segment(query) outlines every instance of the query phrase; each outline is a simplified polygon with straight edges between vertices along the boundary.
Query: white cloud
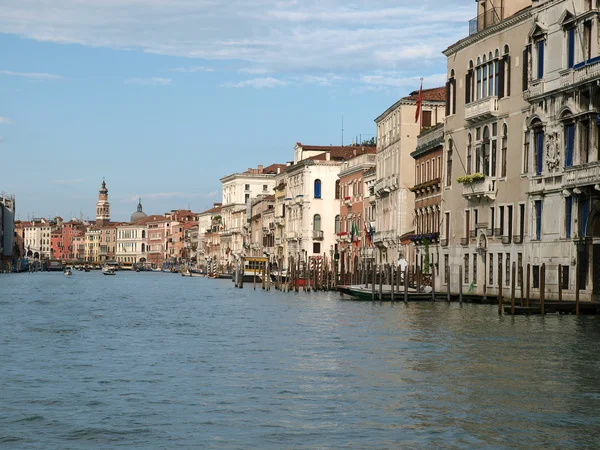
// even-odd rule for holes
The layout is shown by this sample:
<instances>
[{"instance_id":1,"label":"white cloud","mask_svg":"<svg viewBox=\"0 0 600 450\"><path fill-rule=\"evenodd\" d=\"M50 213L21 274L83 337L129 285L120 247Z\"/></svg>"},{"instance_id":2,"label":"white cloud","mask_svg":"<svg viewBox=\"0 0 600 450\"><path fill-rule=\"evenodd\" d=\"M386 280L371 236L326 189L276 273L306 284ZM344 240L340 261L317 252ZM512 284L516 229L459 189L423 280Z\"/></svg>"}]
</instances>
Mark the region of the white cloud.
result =
<instances>
[{"instance_id":1,"label":"white cloud","mask_svg":"<svg viewBox=\"0 0 600 450\"><path fill-rule=\"evenodd\" d=\"M202 66L196 66L194 67L182 67L170 69L168 69L172 72L188 73L205 72L214 72L215 70L214 68Z\"/></svg>"},{"instance_id":2,"label":"white cloud","mask_svg":"<svg viewBox=\"0 0 600 450\"><path fill-rule=\"evenodd\" d=\"M420 84L420 77L416 76L406 76L406 74L391 72L393 73L388 73L369 75L363 75L360 79L363 83L370 86L381 87L406 88L410 90L415 90L419 88ZM423 84L424 88L438 87L444 84L446 79L446 73L441 74L435 74L423 77Z\"/></svg>"},{"instance_id":3,"label":"white cloud","mask_svg":"<svg viewBox=\"0 0 600 450\"><path fill-rule=\"evenodd\" d=\"M0 124L6 124L8 125L13 124L13 121L10 120L4 117L1 117L0 115Z\"/></svg>"},{"instance_id":4,"label":"white cloud","mask_svg":"<svg viewBox=\"0 0 600 450\"><path fill-rule=\"evenodd\" d=\"M172 81L171 79L158 77L152 77L150 78L130 78L125 81L126 84L135 84L143 86L163 86L170 85Z\"/></svg>"},{"instance_id":5,"label":"white cloud","mask_svg":"<svg viewBox=\"0 0 600 450\"><path fill-rule=\"evenodd\" d=\"M3 0L0 4L0 29L5 33L46 41L125 49L140 49L145 52L212 61L232 61L248 73L285 73L289 75L313 74L319 76L327 73L344 74L367 73L382 70L410 68L415 71L434 63L437 73L446 60L440 52L449 45L468 34L468 21L476 12L473 3L462 0L423 0L411 3L386 0L231 0L225 3L215 0L64 0L56 3L45 0Z\"/></svg>"},{"instance_id":6,"label":"white cloud","mask_svg":"<svg viewBox=\"0 0 600 450\"><path fill-rule=\"evenodd\" d=\"M38 81L51 80L59 80L64 78L58 75L48 73L28 72L19 72L4 70L0 70L0 75L20 77Z\"/></svg>"},{"instance_id":7,"label":"white cloud","mask_svg":"<svg viewBox=\"0 0 600 450\"><path fill-rule=\"evenodd\" d=\"M289 82L278 79L270 77L266 77L262 78L258 78L246 80L237 83L231 82L223 83L220 87L237 88L241 88L250 87L259 89L266 88L273 88L285 86L289 84Z\"/></svg>"}]
</instances>

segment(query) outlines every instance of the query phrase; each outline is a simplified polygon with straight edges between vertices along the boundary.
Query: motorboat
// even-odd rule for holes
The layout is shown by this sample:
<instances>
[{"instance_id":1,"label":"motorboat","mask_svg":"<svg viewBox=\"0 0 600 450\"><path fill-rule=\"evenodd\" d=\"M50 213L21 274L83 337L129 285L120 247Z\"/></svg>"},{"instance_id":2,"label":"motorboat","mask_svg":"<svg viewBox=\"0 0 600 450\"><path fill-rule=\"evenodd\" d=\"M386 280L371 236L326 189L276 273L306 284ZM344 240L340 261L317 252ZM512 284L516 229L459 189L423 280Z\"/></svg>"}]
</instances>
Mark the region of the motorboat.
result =
<instances>
[{"instance_id":1,"label":"motorboat","mask_svg":"<svg viewBox=\"0 0 600 450\"><path fill-rule=\"evenodd\" d=\"M72 274L72 270L70 268L66 268L63 273L66 276L71 276Z\"/></svg>"},{"instance_id":2,"label":"motorboat","mask_svg":"<svg viewBox=\"0 0 600 450\"><path fill-rule=\"evenodd\" d=\"M116 272L114 268L107 266L106 266L102 268L102 273L105 275L116 275Z\"/></svg>"}]
</instances>

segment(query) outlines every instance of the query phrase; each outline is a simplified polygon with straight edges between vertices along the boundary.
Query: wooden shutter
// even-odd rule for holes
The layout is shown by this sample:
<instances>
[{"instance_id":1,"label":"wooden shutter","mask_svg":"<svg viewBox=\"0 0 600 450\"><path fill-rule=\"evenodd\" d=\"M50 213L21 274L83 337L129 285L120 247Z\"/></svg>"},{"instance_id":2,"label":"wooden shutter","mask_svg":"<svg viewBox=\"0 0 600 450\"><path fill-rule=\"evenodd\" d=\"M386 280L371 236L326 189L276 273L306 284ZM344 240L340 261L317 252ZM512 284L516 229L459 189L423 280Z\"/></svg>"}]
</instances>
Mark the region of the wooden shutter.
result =
<instances>
[{"instance_id":1,"label":"wooden shutter","mask_svg":"<svg viewBox=\"0 0 600 450\"><path fill-rule=\"evenodd\" d=\"M528 89L528 71L529 61L528 63L529 55L529 51L527 46L523 51L522 70L522 90L525 91Z\"/></svg>"},{"instance_id":2,"label":"wooden shutter","mask_svg":"<svg viewBox=\"0 0 600 450\"><path fill-rule=\"evenodd\" d=\"M504 84L505 82L505 78L504 74L505 70L505 63L504 58L503 58L499 60L498 67L498 90L497 95L499 99L503 98L505 94Z\"/></svg>"},{"instance_id":3,"label":"wooden shutter","mask_svg":"<svg viewBox=\"0 0 600 450\"><path fill-rule=\"evenodd\" d=\"M471 100L470 98L471 90L471 81L473 72L472 71L468 71L465 77L465 104L469 104Z\"/></svg>"},{"instance_id":4,"label":"wooden shutter","mask_svg":"<svg viewBox=\"0 0 600 450\"><path fill-rule=\"evenodd\" d=\"M448 81L445 86L446 90L445 111L446 116L449 116L450 114L450 81Z\"/></svg>"},{"instance_id":5,"label":"wooden shutter","mask_svg":"<svg viewBox=\"0 0 600 450\"><path fill-rule=\"evenodd\" d=\"M457 96L456 85L456 79L453 78L451 81L452 91L452 114L456 114L456 100Z\"/></svg>"},{"instance_id":6,"label":"wooden shutter","mask_svg":"<svg viewBox=\"0 0 600 450\"><path fill-rule=\"evenodd\" d=\"M506 73L506 85L505 96L510 96L511 92L511 60L510 55L505 55L504 57L505 61Z\"/></svg>"}]
</instances>

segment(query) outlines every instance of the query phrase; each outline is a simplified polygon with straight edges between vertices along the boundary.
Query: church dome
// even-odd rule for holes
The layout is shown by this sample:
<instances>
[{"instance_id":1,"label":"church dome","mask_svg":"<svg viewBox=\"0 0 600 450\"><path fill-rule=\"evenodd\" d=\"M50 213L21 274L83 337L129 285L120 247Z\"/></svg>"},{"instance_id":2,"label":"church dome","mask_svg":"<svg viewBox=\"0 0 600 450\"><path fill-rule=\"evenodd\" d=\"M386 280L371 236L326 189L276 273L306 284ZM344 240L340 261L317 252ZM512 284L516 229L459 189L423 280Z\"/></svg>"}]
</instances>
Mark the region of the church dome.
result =
<instances>
[{"instance_id":1,"label":"church dome","mask_svg":"<svg viewBox=\"0 0 600 450\"><path fill-rule=\"evenodd\" d=\"M132 222L138 221L147 217L147 214L143 212L142 208L141 199L140 199L137 207L137 211L133 213L132 213L130 222L131 221Z\"/></svg>"}]
</instances>

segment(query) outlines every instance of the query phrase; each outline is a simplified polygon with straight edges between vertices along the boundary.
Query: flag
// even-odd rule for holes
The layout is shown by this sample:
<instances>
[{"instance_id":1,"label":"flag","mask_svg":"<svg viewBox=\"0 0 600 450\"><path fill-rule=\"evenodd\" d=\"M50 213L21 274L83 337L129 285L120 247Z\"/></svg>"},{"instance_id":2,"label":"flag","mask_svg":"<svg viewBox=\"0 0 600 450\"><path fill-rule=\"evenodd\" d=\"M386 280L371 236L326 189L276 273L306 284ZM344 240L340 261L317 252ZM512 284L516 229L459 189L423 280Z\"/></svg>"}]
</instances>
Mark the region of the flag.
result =
<instances>
[{"instance_id":1,"label":"flag","mask_svg":"<svg viewBox=\"0 0 600 450\"><path fill-rule=\"evenodd\" d=\"M367 222L365 219L364 224L364 228L365 242L367 242L368 241L370 246L369 231L367 224Z\"/></svg>"},{"instance_id":2,"label":"flag","mask_svg":"<svg viewBox=\"0 0 600 450\"><path fill-rule=\"evenodd\" d=\"M351 237L350 241L353 242L354 242L355 238L355 224L354 221L351 227Z\"/></svg>"},{"instance_id":3,"label":"flag","mask_svg":"<svg viewBox=\"0 0 600 450\"><path fill-rule=\"evenodd\" d=\"M359 233L358 226L355 221L353 225L353 234L354 236L353 241L356 246L358 246L359 242Z\"/></svg>"},{"instance_id":4,"label":"flag","mask_svg":"<svg viewBox=\"0 0 600 450\"><path fill-rule=\"evenodd\" d=\"M369 237L370 245L373 246L373 242L374 232L373 228L369 222Z\"/></svg>"},{"instance_id":5,"label":"flag","mask_svg":"<svg viewBox=\"0 0 600 450\"><path fill-rule=\"evenodd\" d=\"M421 114L422 105L423 99L422 85L422 81L421 79L421 83L418 96L416 102L415 123L418 122Z\"/></svg>"}]
</instances>

